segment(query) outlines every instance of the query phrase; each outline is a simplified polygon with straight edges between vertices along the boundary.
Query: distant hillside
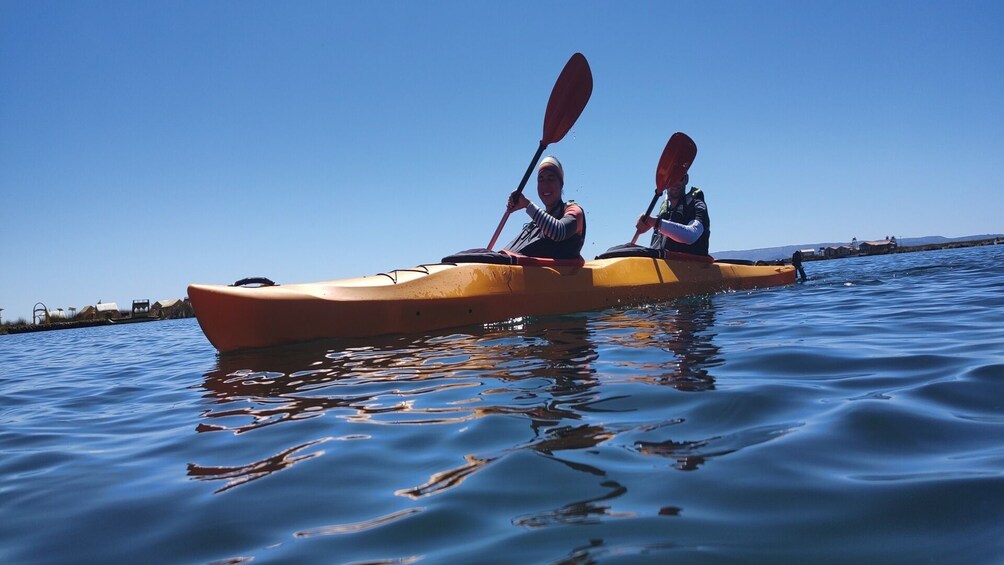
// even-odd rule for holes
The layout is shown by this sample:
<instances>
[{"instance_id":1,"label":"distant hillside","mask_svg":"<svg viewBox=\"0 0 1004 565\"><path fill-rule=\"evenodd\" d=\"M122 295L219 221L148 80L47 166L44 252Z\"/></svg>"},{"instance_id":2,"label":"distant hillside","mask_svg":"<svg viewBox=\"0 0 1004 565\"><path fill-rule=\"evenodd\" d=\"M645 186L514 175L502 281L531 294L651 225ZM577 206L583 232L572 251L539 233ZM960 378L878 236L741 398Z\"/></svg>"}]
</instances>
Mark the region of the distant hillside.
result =
<instances>
[{"instance_id":1,"label":"distant hillside","mask_svg":"<svg viewBox=\"0 0 1004 565\"><path fill-rule=\"evenodd\" d=\"M731 258L758 261L770 261L789 258L795 250L804 249L818 249L833 246L849 245L849 242L837 242L812 243L746 250L735 250L715 251L710 254L716 258L721 259ZM927 245L998 238L1004 237L1002 234L984 234L967 236L955 238L948 238L941 236L930 236L914 238L896 238L901 247L913 247Z\"/></svg>"}]
</instances>

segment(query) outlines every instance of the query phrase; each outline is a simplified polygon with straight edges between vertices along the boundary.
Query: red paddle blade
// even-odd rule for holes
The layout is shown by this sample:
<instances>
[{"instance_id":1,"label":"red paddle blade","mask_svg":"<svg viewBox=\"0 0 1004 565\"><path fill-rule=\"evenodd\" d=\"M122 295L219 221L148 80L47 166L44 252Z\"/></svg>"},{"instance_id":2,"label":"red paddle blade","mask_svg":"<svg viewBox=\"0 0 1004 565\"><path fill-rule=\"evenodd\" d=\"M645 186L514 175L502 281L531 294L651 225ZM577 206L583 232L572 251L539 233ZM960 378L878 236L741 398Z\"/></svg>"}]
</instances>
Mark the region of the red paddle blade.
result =
<instances>
[{"instance_id":1,"label":"red paddle blade","mask_svg":"<svg viewBox=\"0 0 1004 565\"><path fill-rule=\"evenodd\" d=\"M661 193L682 179L689 169L697 154L697 148L695 142L688 136L681 132L676 132L669 139L659 162L656 173L656 190Z\"/></svg>"},{"instance_id":2,"label":"red paddle blade","mask_svg":"<svg viewBox=\"0 0 1004 565\"><path fill-rule=\"evenodd\" d=\"M566 64L558 78L552 90L545 113L541 143L546 145L560 141L572 127L584 109L591 95L593 84L592 75L588 62L581 53L575 53Z\"/></svg>"}]
</instances>

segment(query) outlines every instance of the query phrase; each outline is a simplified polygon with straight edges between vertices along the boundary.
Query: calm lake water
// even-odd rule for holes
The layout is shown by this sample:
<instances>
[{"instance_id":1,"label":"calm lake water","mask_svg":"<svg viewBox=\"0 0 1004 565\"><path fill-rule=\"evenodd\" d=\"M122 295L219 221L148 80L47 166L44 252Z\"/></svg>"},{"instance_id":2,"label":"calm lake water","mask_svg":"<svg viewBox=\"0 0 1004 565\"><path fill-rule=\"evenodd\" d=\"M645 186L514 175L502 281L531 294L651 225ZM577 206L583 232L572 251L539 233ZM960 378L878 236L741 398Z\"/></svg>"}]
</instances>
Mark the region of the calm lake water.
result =
<instances>
[{"instance_id":1,"label":"calm lake water","mask_svg":"<svg viewBox=\"0 0 1004 565\"><path fill-rule=\"evenodd\" d=\"M520 320L483 328L358 342L338 340L237 355L218 356L193 320L0 336L0 562L7 563L610 563L1001 563L1004 558L1004 245L807 263L810 281L781 288L723 294L585 314Z\"/></svg>"}]
</instances>

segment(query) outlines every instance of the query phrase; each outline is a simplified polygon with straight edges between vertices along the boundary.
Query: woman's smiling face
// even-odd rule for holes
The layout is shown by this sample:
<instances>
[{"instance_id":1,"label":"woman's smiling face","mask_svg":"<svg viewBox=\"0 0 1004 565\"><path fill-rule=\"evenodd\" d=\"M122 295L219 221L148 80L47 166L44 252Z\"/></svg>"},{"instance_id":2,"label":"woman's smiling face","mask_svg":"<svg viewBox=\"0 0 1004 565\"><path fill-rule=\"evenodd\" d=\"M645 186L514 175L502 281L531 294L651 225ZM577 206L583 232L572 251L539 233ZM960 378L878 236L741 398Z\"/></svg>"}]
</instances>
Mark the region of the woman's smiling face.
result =
<instances>
[{"instance_id":1,"label":"woman's smiling face","mask_svg":"<svg viewBox=\"0 0 1004 565\"><path fill-rule=\"evenodd\" d=\"M538 189L538 194L545 208L549 208L561 200L562 181L557 172L550 167L547 167L539 171L537 179Z\"/></svg>"}]
</instances>

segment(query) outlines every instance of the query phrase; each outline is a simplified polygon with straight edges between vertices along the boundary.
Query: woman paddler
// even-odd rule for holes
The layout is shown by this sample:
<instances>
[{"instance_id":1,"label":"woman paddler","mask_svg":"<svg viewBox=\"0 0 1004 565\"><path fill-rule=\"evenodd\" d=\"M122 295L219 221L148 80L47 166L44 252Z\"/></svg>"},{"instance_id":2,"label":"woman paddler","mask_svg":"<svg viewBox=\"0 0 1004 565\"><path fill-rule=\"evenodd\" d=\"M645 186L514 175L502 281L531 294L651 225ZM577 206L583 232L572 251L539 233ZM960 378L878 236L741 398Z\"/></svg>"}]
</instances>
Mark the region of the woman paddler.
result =
<instances>
[{"instance_id":1,"label":"woman paddler","mask_svg":"<svg viewBox=\"0 0 1004 565\"><path fill-rule=\"evenodd\" d=\"M546 156L539 164L537 170L537 188L543 209L530 201L521 193L513 192L507 202L507 211L511 213L524 208L532 221L524 225L517 237L504 248L507 251L533 257L540 257L562 259L573 259L580 258L580 252L585 240L586 226L584 209L573 201L563 202L563 167L555 156Z\"/></svg>"}]
</instances>

